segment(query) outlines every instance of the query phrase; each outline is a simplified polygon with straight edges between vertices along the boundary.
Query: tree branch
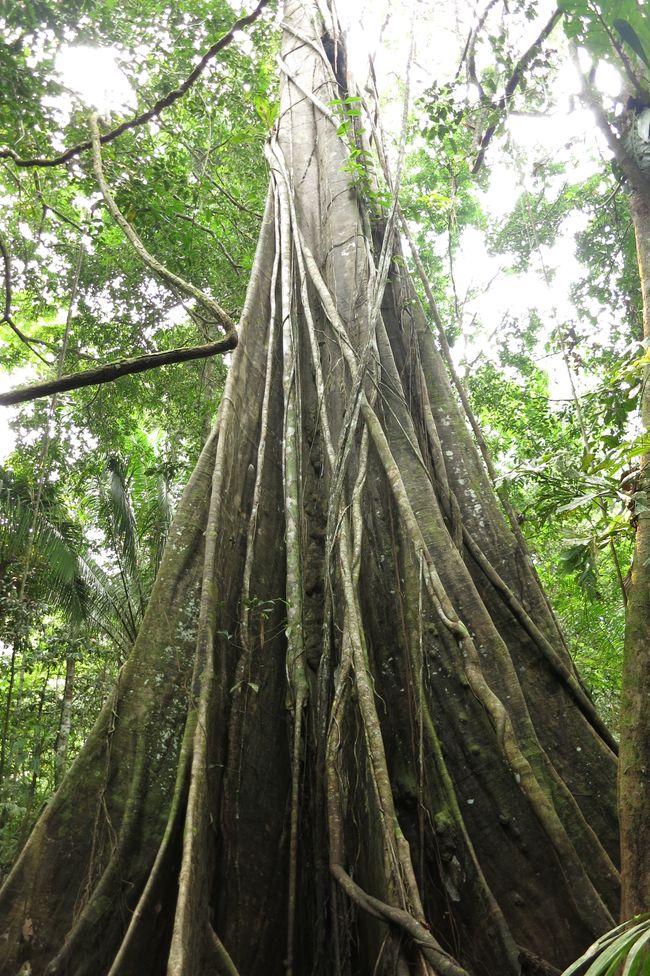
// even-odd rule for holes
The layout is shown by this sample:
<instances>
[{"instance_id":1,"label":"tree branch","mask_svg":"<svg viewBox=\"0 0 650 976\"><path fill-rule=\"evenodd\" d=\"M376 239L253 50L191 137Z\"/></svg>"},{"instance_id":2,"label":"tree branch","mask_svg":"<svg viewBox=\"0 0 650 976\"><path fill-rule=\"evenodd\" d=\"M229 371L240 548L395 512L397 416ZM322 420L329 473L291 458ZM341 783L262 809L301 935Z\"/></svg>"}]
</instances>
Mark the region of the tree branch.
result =
<instances>
[{"instance_id":1,"label":"tree branch","mask_svg":"<svg viewBox=\"0 0 650 976\"><path fill-rule=\"evenodd\" d=\"M36 356L47 365L49 365L46 359L31 346L35 343L39 343L43 345L50 345L43 340L32 339L24 334L14 322L11 314L12 296L11 265L11 261L8 248L0 234L0 256L2 257L3 269L4 299L4 305L2 315L0 319L0 325L5 324L9 326L16 335L29 349Z\"/></svg>"},{"instance_id":2,"label":"tree branch","mask_svg":"<svg viewBox=\"0 0 650 976\"><path fill-rule=\"evenodd\" d=\"M260 213L247 207L233 196L230 193L227 189L214 175L212 176L206 174L208 182L215 187L236 207L242 211L251 215L259 220L262 220L263 215Z\"/></svg>"},{"instance_id":3,"label":"tree branch","mask_svg":"<svg viewBox=\"0 0 650 976\"><path fill-rule=\"evenodd\" d=\"M174 216L188 223L193 227L208 235L214 239L216 244L224 255L234 271L239 272L242 270L242 266L238 264L230 254L215 231L196 220L195 218L179 212L175 212Z\"/></svg>"},{"instance_id":4,"label":"tree branch","mask_svg":"<svg viewBox=\"0 0 650 976\"><path fill-rule=\"evenodd\" d=\"M623 46L619 43L597 6L590 5L591 11L597 19L623 66L625 73L635 90L637 95L643 97L647 97L648 93L637 76Z\"/></svg>"},{"instance_id":5,"label":"tree branch","mask_svg":"<svg viewBox=\"0 0 650 976\"><path fill-rule=\"evenodd\" d=\"M90 118L90 123L94 172L104 200L111 214L144 264L162 280L187 296L193 298L210 312L216 322L220 323L227 334L235 334L235 325L226 311L206 293L181 277L171 272L148 251L133 228L122 214L109 188L104 175L101 157L101 141L99 131L97 114L93 113Z\"/></svg>"},{"instance_id":6,"label":"tree branch","mask_svg":"<svg viewBox=\"0 0 650 976\"><path fill-rule=\"evenodd\" d=\"M580 96L584 102L593 113L597 123L602 132L615 159L629 183L638 191L644 193L648 193L648 180L627 151L621 139L609 120L601 102L590 85L580 65L576 47L572 44L572 58L577 72L581 80L581 89Z\"/></svg>"},{"instance_id":7,"label":"tree branch","mask_svg":"<svg viewBox=\"0 0 650 976\"><path fill-rule=\"evenodd\" d=\"M32 344L35 343L45 344L50 345L43 340L30 338L18 327L10 316L3 318L2 323L8 325L21 342L23 342L28 348L32 354L42 361L45 365L49 366L51 365L37 350L33 348Z\"/></svg>"},{"instance_id":8,"label":"tree branch","mask_svg":"<svg viewBox=\"0 0 650 976\"><path fill-rule=\"evenodd\" d=\"M5 322L9 320L11 316L12 293L11 272L11 264L8 250L1 235L0 236L0 254L2 255L3 263L4 289L5 293L3 315L2 317Z\"/></svg>"},{"instance_id":9,"label":"tree branch","mask_svg":"<svg viewBox=\"0 0 650 976\"><path fill-rule=\"evenodd\" d=\"M140 373L166 365L206 358L235 348L238 340L234 332L211 343L200 346L182 347L106 364L97 368L67 375L60 378L28 386L16 388L0 395L0 406L9 406L68 391L111 382L123 376Z\"/></svg>"},{"instance_id":10,"label":"tree branch","mask_svg":"<svg viewBox=\"0 0 650 976\"><path fill-rule=\"evenodd\" d=\"M233 41L236 32L251 24L257 19L270 0L260 0L254 11L250 14L240 18L234 23L228 32L212 45L185 80L177 87L158 100L152 108L122 123L101 137L102 145L111 142L127 131L142 125L159 115L162 110L172 105L185 94L203 72L208 64L216 55ZM61 165L91 148L91 141L85 141L72 147L56 157L49 158L43 157L22 158L13 150L8 147L0 149L0 159L11 159L18 167L52 167Z\"/></svg>"},{"instance_id":11,"label":"tree branch","mask_svg":"<svg viewBox=\"0 0 650 976\"><path fill-rule=\"evenodd\" d=\"M521 83L526 68L543 43L548 37L564 13L558 8L553 13L534 42L518 60L507 83L503 94L494 107L500 114L498 120L490 124L485 131L481 140L478 155L471 170L474 176L479 172L484 160L487 149L495 133L502 114L507 110L508 104L514 93Z\"/></svg>"},{"instance_id":12,"label":"tree branch","mask_svg":"<svg viewBox=\"0 0 650 976\"><path fill-rule=\"evenodd\" d=\"M478 79L476 71L475 60L475 54L476 42L480 33L491 10L499 0L490 0L475 27L470 32L455 75L455 81L457 80L462 69L463 62L467 60L467 76L469 81L475 84L482 100L485 100L485 92Z\"/></svg>"}]
</instances>

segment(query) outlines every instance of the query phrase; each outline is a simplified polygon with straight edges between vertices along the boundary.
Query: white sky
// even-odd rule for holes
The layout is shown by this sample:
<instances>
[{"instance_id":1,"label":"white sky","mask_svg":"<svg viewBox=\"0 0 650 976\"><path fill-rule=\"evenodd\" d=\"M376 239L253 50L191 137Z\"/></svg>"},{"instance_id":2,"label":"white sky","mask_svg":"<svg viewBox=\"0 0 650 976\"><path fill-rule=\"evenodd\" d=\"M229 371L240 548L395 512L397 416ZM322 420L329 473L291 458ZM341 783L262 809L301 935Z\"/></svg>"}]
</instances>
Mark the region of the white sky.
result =
<instances>
[{"instance_id":1,"label":"white sky","mask_svg":"<svg viewBox=\"0 0 650 976\"><path fill-rule=\"evenodd\" d=\"M395 0L390 4L365 0L349 0L345 8L352 67L358 79L366 77L368 53L374 53L376 70L387 90L403 79L412 23L418 43L413 72L413 93L417 95L437 77L441 80L453 77L460 50L477 6L471 2L429 4L428 0ZM506 314L527 319L527 311L532 305L551 331L556 324L576 314L569 300L570 283L581 273L575 257L574 234L584 227L578 216L553 248L544 250L545 263L556 271L551 290L533 273L493 277L507 258L494 258L486 253L483 235L470 227L464 232L454 268L459 297L470 296L462 312L465 323L479 315L483 332L456 344L455 356L472 360L482 353L489 354L489 338ZM585 137L584 149L579 157L573 149L571 180L584 179L598 167L596 127L590 112L574 107L579 84L571 65L566 65L559 74L550 97L558 109L546 118L512 116L507 126L511 139L529 160L567 157L567 145L577 134ZM62 119L69 115L76 97L103 113L133 111L136 98L119 64L124 55L115 50L67 44L56 59L56 68L71 94L60 98L55 106ZM489 150L490 186L482 196L484 208L495 217L506 215L516 200L520 175L500 151L496 140ZM557 361L544 361L551 379L551 397L568 396L568 377ZM7 426L12 412L3 407L0 416L0 461L13 448L13 437ZM553 0L542 0L540 20L528 26L529 37L522 37L522 50L536 35L555 4ZM615 95L619 82L616 73L605 67L598 68L600 87ZM383 121L387 129L396 126L402 110L398 100L388 101ZM0 390L31 380L27 370L10 378L0 372ZM238 39L243 45L250 42L244 35ZM385 9L390 9L391 17L386 21ZM378 48L382 25L385 32Z\"/></svg>"},{"instance_id":2,"label":"white sky","mask_svg":"<svg viewBox=\"0 0 650 976\"><path fill-rule=\"evenodd\" d=\"M101 48L84 45L64 45L56 58L55 66L63 84L72 92L79 96L84 104L94 108L102 114L120 111L133 111L137 104L134 92L119 64L119 53L114 49ZM70 104L70 100L65 98L61 100L64 110Z\"/></svg>"}]
</instances>

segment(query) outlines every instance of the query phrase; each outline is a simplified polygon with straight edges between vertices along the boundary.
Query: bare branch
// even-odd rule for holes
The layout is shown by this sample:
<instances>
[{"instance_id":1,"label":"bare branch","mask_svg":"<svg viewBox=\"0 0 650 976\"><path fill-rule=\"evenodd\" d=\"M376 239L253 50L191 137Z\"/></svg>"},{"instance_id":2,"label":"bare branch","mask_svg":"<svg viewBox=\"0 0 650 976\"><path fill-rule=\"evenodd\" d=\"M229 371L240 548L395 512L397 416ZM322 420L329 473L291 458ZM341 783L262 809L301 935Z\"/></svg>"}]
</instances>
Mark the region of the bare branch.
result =
<instances>
[{"instance_id":1,"label":"bare branch","mask_svg":"<svg viewBox=\"0 0 650 976\"><path fill-rule=\"evenodd\" d=\"M161 366L205 358L234 349L237 344L237 337L234 333L223 337L216 341L202 346L182 347L106 364L97 368L63 376L59 379L23 387L19 387L0 395L0 406L9 406L68 391L111 382L123 376L144 372Z\"/></svg>"},{"instance_id":2,"label":"bare branch","mask_svg":"<svg viewBox=\"0 0 650 976\"><path fill-rule=\"evenodd\" d=\"M465 59L467 63L467 76L469 81L475 84L480 94L482 100L485 99L485 93L477 77L475 62L475 52L477 39L484 25L491 10L499 0L490 0L475 27L470 32L456 72L455 81L459 76Z\"/></svg>"},{"instance_id":3,"label":"bare branch","mask_svg":"<svg viewBox=\"0 0 650 976\"><path fill-rule=\"evenodd\" d=\"M30 352L43 362L47 366L51 365L39 352L32 347L33 343L47 344L43 340L35 339L27 336L15 323L11 317L5 317L2 323L8 325L19 339L29 348Z\"/></svg>"},{"instance_id":4,"label":"bare branch","mask_svg":"<svg viewBox=\"0 0 650 976\"><path fill-rule=\"evenodd\" d=\"M101 136L101 143L106 144L113 141L125 132L147 123L157 116L164 109L170 106L183 97L203 72L208 64L216 55L233 41L236 32L254 23L270 0L260 0L254 11L250 14L240 18L233 24L229 31L213 44L184 81L176 88L169 92L155 103L152 108L120 124L116 128ZM18 167L52 167L61 165L91 148L91 141L85 141L72 147L56 157L49 158L45 157L22 158L13 150L7 147L0 149L0 159L11 159Z\"/></svg>"}]
</instances>

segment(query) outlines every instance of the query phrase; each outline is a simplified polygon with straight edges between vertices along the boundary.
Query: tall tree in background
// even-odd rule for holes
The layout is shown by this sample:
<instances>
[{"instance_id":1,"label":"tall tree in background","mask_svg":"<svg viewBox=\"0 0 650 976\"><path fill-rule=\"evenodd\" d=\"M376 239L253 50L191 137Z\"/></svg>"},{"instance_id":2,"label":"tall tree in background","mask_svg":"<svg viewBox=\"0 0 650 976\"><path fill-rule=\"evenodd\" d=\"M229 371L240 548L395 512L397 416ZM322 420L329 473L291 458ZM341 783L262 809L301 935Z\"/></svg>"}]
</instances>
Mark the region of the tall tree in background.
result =
<instances>
[{"instance_id":1,"label":"tall tree in background","mask_svg":"<svg viewBox=\"0 0 650 976\"><path fill-rule=\"evenodd\" d=\"M285 7L280 117L268 145L271 186L234 357L217 422L180 504L137 643L90 738L40 820L0 894L0 928L5 938L0 974L140 974L145 957L151 973L184 974L434 974L553 973L613 922L618 906L614 744L581 685L521 541L507 526L459 408L399 251L395 202L388 207L362 164L368 148L355 124L357 96L346 81L345 54L336 29L311 3L290 0Z\"/></svg>"},{"instance_id":2,"label":"tall tree in background","mask_svg":"<svg viewBox=\"0 0 650 976\"><path fill-rule=\"evenodd\" d=\"M647 505L650 489L650 452L641 457L635 496L638 507L635 551L628 597L621 705L621 744L619 778L620 804L622 888L622 917L627 918L650 909L650 811L648 807L648 792L650 752L650 719L648 715L648 702L650 694L650 650L648 646L648 623L650 616L650 514ZM650 91L642 110L629 112L627 140L621 140L600 111L599 118L625 174L629 191L629 202L635 233L643 306L643 334L647 349L650 342ZM650 393L648 386L650 368L646 363L641 398L641 413L645 431L650 430Z\"/></svg>"},{"instance_id":3,"label":"tall tree in background","mask_svg":"<svg viewBox=\"0 0 650 976\"><path fill-rule=\"evenodd\" d=\"M650 908L650 811L648 807L648 791L650 752L650 721L647 704L650 693L650 650L648 646L648 622L650 618L650 514L644 502L650 495L650 452L641 457L636 497L639 505L635 551L626 617L626 629L621 708L621 759L619 772L622 877L622 916L626 918ZM621 141L600 113L600 118L627 178L630 208L634 225L643 305L643 334L647 351L650 340L650 83L642 104L635 103L629 113L627 138ZM646 431L650 430L650 368L646 363L641 398L642 419Z\"/></svg>"},{"instance_id":4,"label":"tall tree in background","mask_svg":"<svg viewBox=\"0 0 650 976\"><path fill-rule=\"evenodd\" d=\"M595 62L602 56L614 62L622 78L624 111L616 114L605 109L605 101L585 77L582 93L606 139L627 192L635 236L643 312L643 336L646 349L641 397L641 414L645 431L650 430L650 405L648 344L650 340L650 57L650 37L644 12L637 3L624 1L615 5L583 4L578 0L563 0L567 33L585 46ZM650 694L650 651L648 645L648 621L650 617L650 512L647 505L650 489L650 452L641 456L634 494L636 527L636 539L627 606L621 706L621 733L619 779L622 887L622 918L650 910L650 809L649 798L650 722L647 705Z\"/></svg>"}]
</instances>

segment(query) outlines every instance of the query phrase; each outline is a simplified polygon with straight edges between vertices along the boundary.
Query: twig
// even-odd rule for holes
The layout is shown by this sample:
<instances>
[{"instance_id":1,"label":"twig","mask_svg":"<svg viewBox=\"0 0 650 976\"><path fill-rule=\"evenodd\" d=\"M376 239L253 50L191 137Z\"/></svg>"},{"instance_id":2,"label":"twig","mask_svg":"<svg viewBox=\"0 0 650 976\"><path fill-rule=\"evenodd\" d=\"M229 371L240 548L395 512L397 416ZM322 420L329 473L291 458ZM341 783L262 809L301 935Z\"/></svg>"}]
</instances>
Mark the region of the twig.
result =
<instances>
[{"instance_id":1,"label":"twig","mask_svg":"<svg viewBox=\"0 0 650 976\"><path fill-rule=\"evenodd\" d=\"M76 222L67 216L55 207L45 201L40 191L39 194L43 209L43 216L46 217L48 212L55 216L62 222L70 226L80 233L84 234L84 229Z\"/></svg>"},{"instance_id":2,"label":"twig","mask_svg":"<svg viewBox=\"0 0 650 976\"><path fill-rule=\"evenodd\" d=\"M217 188L230 202L232 204L243 212L249 214L259 220L262 220L263 215L259 212L248 207L234 197L213 174L213 176L206 174L206 177L209 183Z\"/></svg>"},{"instance_id":3,"label":"twig","mask_svg":"<svg viewBox=\"0 0 650 976\"><path fill-rule=\"evenodd\" d=\"M51 365L38 351L33 348L31 344L37 342L45 344L43 340L33 339L24 334L15 323L12 318L3 318L3 324L7 324L21 341L29 348L30 352L43 362L47 366Z\"/></svg>"},{"instance_id":4,"label":"twig","mask_svg":"<svg viewBox=\"0 0 650 976\"><path fill-rule=\"evenodd\" d=\"M23 387L19 387L0 395L0 406L8 406L75 389L111 382L122 376L144 372L161 366L204 358L233 349L237 344L237 335L233 333L223 337L216 341L202 346L182 347L146 355L137 358L121 360L106 364L97 368L63 376L59 379Z\"/></svg>"},{"instance_id":5,"label":"twig","mask_svg":"<svg viewBox=\"0 0 650 976\"><path fill-rule=\"evenodd\" d=\"M242 266L236 262L227 250L225 246L219 238L215 231L196 220L195 218L176 211L175 216L180 219L188 223L193 227L207 234L213 238L231 266L236 271L242 271ZM193 313L188 309L189 314Z\"/></svg>"},{"instance_id":6,"label":"twig","mask_svg":"<svg viewBox=\"0 0 650 976\"><path fill-rule=\"evenodd\" d=\"M199 77L213 58L233 41L236 32L254 23L270 0L261 0L252 13L237 20L226 34L213 44L188 76L177 88L173 89L155 103L152 108L122 123L101 137L101 143L105 144L113 141L125 132L142 125L159 115L162 110L172 105L186 93ZM91 141L85 141L72 147L56 157L50 158L42 157L22 158L13 150L7 147L0 149L0 159L11 159L18 167L52 167L61 165L91 148Z\"/></svg>"}]
</instances>

